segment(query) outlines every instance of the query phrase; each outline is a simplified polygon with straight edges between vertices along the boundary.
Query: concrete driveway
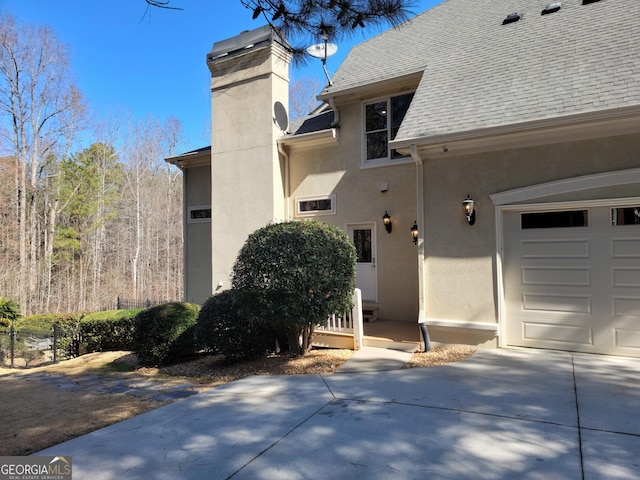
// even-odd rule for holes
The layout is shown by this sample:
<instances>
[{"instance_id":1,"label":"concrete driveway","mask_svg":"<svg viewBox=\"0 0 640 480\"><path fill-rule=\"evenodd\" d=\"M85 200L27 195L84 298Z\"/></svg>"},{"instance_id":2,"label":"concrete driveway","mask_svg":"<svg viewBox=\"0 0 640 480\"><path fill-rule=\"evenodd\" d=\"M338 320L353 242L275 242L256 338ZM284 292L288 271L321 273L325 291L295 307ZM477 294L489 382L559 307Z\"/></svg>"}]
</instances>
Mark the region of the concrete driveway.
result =
<instances>
[{"instance_id":1,"label":"concrete driveway","mask_svg":"<svg viewBox=\"0 0 640 480\"><path fill-rule=\"evenodd\" d=\"M255 376L205 392L45 450L38 454L72 456L74 479L317 479L326 478L337 479L640 479L640 359L632 359L552 352L551 351L505 350L479 350L471 359L439 367L377 372L298 376Z\"/></svg>"}]
</instances>

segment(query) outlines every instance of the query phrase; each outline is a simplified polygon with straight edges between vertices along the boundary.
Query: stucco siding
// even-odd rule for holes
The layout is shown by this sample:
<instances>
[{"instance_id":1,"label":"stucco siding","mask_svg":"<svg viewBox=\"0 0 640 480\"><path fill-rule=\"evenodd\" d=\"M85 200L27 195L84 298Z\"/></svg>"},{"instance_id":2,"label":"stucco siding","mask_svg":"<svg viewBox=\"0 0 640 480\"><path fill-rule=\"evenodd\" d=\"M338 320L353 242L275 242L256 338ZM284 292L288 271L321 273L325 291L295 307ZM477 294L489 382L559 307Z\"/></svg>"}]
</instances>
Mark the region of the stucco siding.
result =
<instances>
[{"instance_id":1,"label":"stucco siding","mask_svg":"<svg viewBox=\"0 0 640 480\"><path fill-rule=\"evenodd\" d=\"M500 192L569 178L640 167L640 134L614 137L471 155L425 160L424 176L425 190L425 250L424 273L426 289L426 316L430 318L477 322L498 322L498 297L496 250L496 209L488 195ZM586 190L535 199L526 203L570 202L574 201L631 197L640 197L640 184ZM462 201L468 193L476 202L476 220L473 226L468 225L463 212Z\"/></svg>"},{"instance_id":2,"label":"stucco siding","mask_svg":"<svg viewBox=\"0 0 640 480\"><path fill-rule=\"evenodd\" d=\"M295 213L297 199L319 195L335 195L336 203L335 214L310 217L346 229L348 225L372 222L376 224L377 253L376 259L379 317L383 319L416 322L418 313L418 290L417 249L410 237L410 228L416 219L416 169L413 163L377 168L361 169L361 103L346 105L341 111L340 145L306 150L293 150L290 157L291 199L290 210ZM381 221L386 211L391 216L392 232L387 234ZM387 190L382 192L384 184Z\"/></svg>"},{"instance_id":3,"label":"stucco siding","mask_svg":"<svg viewBox=\"0 0 640 480\"><path fill-rule=\"evenodd\" d=\"M185 254L185 301L201 304L212 294L211 245L211 222L193 223L188 221L189 207L202 207L211 205L211 182L210 167L206 165L184 169L185 183L189 187L185 189Z\"/></svg>"}]
</instances>

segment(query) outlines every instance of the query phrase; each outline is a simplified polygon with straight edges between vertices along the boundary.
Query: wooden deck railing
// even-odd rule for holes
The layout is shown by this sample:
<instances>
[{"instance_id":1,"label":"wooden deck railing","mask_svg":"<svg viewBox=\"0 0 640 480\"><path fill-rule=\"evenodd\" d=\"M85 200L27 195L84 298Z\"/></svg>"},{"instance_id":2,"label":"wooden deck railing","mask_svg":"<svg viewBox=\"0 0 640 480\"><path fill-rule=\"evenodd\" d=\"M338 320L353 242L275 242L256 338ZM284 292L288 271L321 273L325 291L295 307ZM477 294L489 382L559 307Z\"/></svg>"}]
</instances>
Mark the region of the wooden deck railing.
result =
<instances>
[{"instance_id":1,"label":"wooden deck railing","mask_svg":"<svg viewBox=\"0 0 640 480\"><path fill-rule=\"evenodd\" d=\"M326 346L330 347L337 346L341 346L345 343L341 341L331 342L332 335L341 337L348 336L353 338L352 347L353 350L358 350L362 347L363 341L363 321L361 291L356 288L352 300L353 306L352 310L342 315L331 315L326 326L316 327L316 335L322 337L322 342L312 342L316 345Z\"/></svg>"}]
</instances>

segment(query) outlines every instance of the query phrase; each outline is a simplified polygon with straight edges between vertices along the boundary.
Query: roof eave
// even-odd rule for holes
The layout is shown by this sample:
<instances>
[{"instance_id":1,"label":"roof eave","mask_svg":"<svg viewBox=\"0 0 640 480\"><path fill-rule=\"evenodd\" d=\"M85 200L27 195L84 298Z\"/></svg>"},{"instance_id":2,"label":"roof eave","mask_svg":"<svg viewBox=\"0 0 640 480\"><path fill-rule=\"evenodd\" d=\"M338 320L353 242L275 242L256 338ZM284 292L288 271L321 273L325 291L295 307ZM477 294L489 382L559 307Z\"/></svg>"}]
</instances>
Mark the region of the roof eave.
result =
<instances>
[{"instance_id":1,"label":"roof eave","mask_svg":"<svg viewBox=\"0 0 640 480\"><path fill-rule=\"evenodd\" d=\"M172 157L164 158L165 162L172 164L181 169L187 167L203 166L211 163L211 147L205 147L205 148L198 150L181 154Z\"/></svg>"},{"instance_id":2,"label":"roof eave","mask_svg":"<svg viewBox=\"0 0 640 480\"><path fill-rule=\"evenodd\" d=\"M403 139L390 142L390 147L406 154L412 146L416 146L422 155L431 158L448 156L458 154L466 154L525 147L617 135L621 135L640 132L640 104L631 106L534 120L519 123L494 126L465 131Z\"/></svg>"},{"instance_id":3,"label":"roof eave","mask_svg":"<svg viewBox=\"0 0 640 480\"><path fill-rule=\"evenodd\" d=\"M314 148L320 146L324 146L337 144L339 140L339 133L337 128L333 128L297 135L291 135L282 137L277 140L278 144L292 148Z\"/></svg>"},{"instance_id":4,"label":"roof eave","mask_svg":"<svg viewBox=\"0 0 640 480\"><path fill-rule=\"evenodd\" d=\"M425 70L422 66L420 69L411 71L404 74L394 76L369 83L356 85L350 87L333 89L321 92L316 98L320 101L326 102L330 99L334 98L353 97L364 98L374 94L379 96L379 92L389 88L398 88L397 86L407 83L411 84L416 89Z\"/></svg>"}]
</instances>

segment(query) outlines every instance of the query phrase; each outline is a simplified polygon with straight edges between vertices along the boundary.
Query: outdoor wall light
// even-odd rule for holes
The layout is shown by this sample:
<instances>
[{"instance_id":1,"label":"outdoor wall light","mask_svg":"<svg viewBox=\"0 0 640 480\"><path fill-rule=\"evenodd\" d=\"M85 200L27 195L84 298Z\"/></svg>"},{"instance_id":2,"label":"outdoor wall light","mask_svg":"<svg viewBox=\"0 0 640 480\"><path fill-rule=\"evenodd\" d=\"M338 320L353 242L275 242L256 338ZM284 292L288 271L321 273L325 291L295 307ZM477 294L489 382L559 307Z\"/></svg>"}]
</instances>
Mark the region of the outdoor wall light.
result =
<instances>
[{"instance_id":1,"label":"outdoor wall light","mask_svg":"<svg viewBox=\"0 0 640 480\"><path fill-rule=\"evenodd\" d=\"M468 224L472 226L475 222L475 211L474 207L476 202L467 195L466 199L463 200L463 206L467 220Z\"/></svg>"},{"instance_id":2,"label":"outdoor wall light","mask_svg":"<svg viewBox=\"0 0 640 480\"><path fill-rule=\"evenodd\" d=\"M417 224L417 221L415 221L413 225L410 229L411 236L413 241L413 243L417 245L418 241L419 232Z\"/></svg>"},{"instance_id":3,"label":"outdoor wall light","mask_svg":"<svg viewBox=\"0 0 640 480\"><path fill-rule=\"evenodd\" d=\"M392 227L391 218L388 213L386 211L382 218L383 219L383 223L387 233L391 233L392 231Z\"/></svg>"}]
</instances>

